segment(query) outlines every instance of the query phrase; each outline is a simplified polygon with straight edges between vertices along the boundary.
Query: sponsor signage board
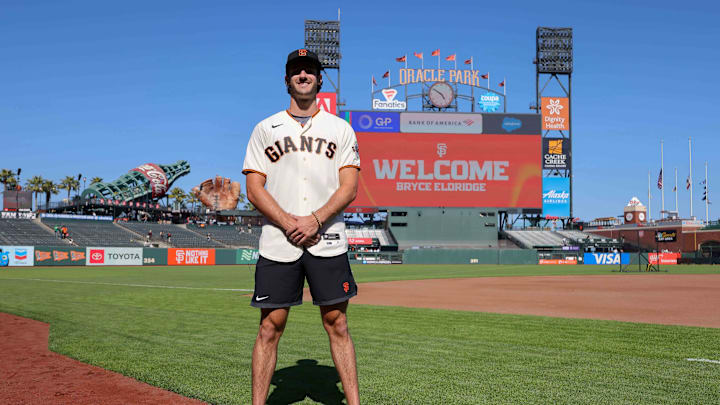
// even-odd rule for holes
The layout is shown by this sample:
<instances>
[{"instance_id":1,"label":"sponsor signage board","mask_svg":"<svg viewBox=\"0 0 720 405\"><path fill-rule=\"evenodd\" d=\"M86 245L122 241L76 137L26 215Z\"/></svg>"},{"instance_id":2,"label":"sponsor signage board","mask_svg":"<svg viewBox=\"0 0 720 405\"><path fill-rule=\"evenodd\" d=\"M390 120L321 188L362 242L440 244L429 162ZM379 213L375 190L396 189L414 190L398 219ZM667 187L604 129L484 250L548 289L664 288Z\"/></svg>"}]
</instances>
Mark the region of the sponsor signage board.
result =
<instances>
[{"instance_id":1,"label":"sponsor signage board","mask_svg":"<svg viewBox=\"0 0 720 405\"><path fill-rule=\"evenodd\" d=\"M356 132L362 154L359 190L353 206L364 207L497 207L540 208L542 187L541 163L539 157L541 146L541 135L485 135L477 138L456 134L390 133L385 134Z\"/></svg>"},{"instance_id":2,"label":"sponsor signage board","mask_svg":"<svg viewBox=\"0 0 720 405\"><path fill-rule=\"evenodd\" d=\"M511 114L500 113L496 114L482 114L483 134L509 134L532 135L537 135L541 134L540 123L540 116L536 114Z\"/></svg>"},{"instance_id":3,"label":"sponsor signage board","mask_svg":"<svg viewBox=\"0 0 720 405\"><path fill-rule=\"evenodd\" d=\"M48 218L71 219L95 220L103 220L112 221L114 217L110 216L96 216L90 215L68 214L44 213L40 214L40 218Z\"/></svg>"},{"instance_id":4,"label":"sponsor signage board","mask_svg":"<svg viewBox=\"0 0 720 405\"><path fill-rule=\"evenodd\" d=\"M259 251L256 249L236 249L236 264L255 264L259 258Z\"/></svg>"},{"instance_id":5,"label":"sponsor signage board","mask_svg":"<svg viewBox=\"0 0 720 405\"><path fill-rule=\"evenodd\" d=\"M483 112L495 112L499 110L502 104L501 102L500 95L496 93L491 92L487 92L483 94L480 94L478 98L478 104L481 108Z\"/></svg>"},{"instance_id":6,"label":"sponsor signage board","mask_svg":"<svg viewBox=\"0 0 720 405\"><path fill-rule=\"evenodd\" d=\"M562 138L543 138L543 169L570 169L570 161L569 154L570 150L569 145L569 140Z\"/></svg>"},{"instance_id":7,"label":"sponsor signage board","mask_svg":"<svg viewBox=\"0 0 720 405\"><path fill-rule=\"evenodd\" d=\"M36 246L34 249L34 266L82 266L86 265L86 249L77 247L46 247Z\"/></svg>"},{"instance_id":8,"label":"sponsor signage board","mask_svg":"<svg viewBox=\"0 0 720 405\"><path fill-rule=\"evenodd\" d=\"M394 99L398 93L396 89L389 88L380 90L380 93L383 95L384 99L372 99L372 108L375 110L406 110L408 104L404 101Z\"/></svg>"},{"instance_id":9,"label":"sponsor signage board","mask_svg":"<svg viewBox=\"0 0 720 405\"><path fill-rule=\"evenodd\" d=\"M539 264L542 265L576 265L577 263L577 257L567 257L563 259L539 259Z\"/></svg>"},{"instance_id":10,"label":"sponsor signage board","mask_svg":"<svg viewBox=\"0 0 720 405\"><path fill-rule=\"evenodd\" d=\"M481 134L483 131L483 115L476 113L439 113L405 112L400 114L400 131L404 133L422 133L445 134Z\"/></svg>"},{"instance_id":11,"label":"sponsor signage board","mask_svg":"<svg viewBox=\"0 0 720 405\"><path fill-rule=\"evenodd\" d=\"M168 189L169 181L168 177L162 168L155 164L151 163L147 163L131 170L139 172L148 180L151 186L152 194L152 198L159 198L165 195Z\"/></svg>"},{"instance_id":12,"label":"sponsor signage board","mask_svg":"<svg viewBox=\"0 0 720 405\"><path fill-rule=\"evenodd\" d=\"M143 248L122 248L110 247L106 248L100 247L87 247L86 250L87 265L92 266L107 265L111 266L116 265L143 265Z\"/></svg>"},{"instance_id":13,"label":"sponsor signage board","mask_svg":"<svg viewBox=\"0 0 720 405\"><path fill-rule=\"evenodd\" d=\"M678 260L682 254L679 253L648 253L648 259L649 263L657 266L659 257L660 265L676 265Z\"/></svg>"},{"instance_id":14,"label":"sponsor signage board","mask_svg":"<svg viewBox=\"0 0 720 405\"><path fill-rule=\"evenodd\" d=\"M626 265L630 263L630 255L627 253L585 253L583 260L584 264L591 265L596 265L621 264Z\"/></svg>"},{"instance_id":15,"label":"sponsor signage board","mask_svg":"<svg viewBox=\"0 0 720 405\"><path fill-rule=\"evenodd\" d=\"M172 248L168 250L168 265L215 265L215 249L187 248Z\"/></svg>"},{"instance_id":16,"label":"sponsor signage board","mask_svg":"<svg viewBox=\"0 0 720 405\"><path fill-rule=\"evenodd\" d=\"M0 253L6 256L7 261L3 260L0 260L0 265L7 266L33 266L34 262L34 246L0 246Z\"/></svg>"},{"instance_id":17,"label":"sponsor signage board","mask_svg":"<svg viewBox=\"0 0 720 405\"><path fill-rule=\"evenodd\" d=\"M333 92L320 92L322 93L317 93L316 98L317 104L319 108L331 114L336 115L337 113L337 94Z\"/></svg>"},{"instance_id":18,"label":"sponsor signage board","mask_svg":"<svg viewBox=\"0 0 720 405\"><path fill-rule=\"evenodd\" d=\"M348 238L348 244L351 245L372 245L372 238Z\"/></svg>"},{"instance_id":19,"label":"sponsor signage board","mask_svg":"<svg viewBox=\"0 0 720 405\"><path fill-rule=\"evenodd\" d=\"M542 208L544 216L565 217L569 217L570 203L569 182L569 178L563 177L546 177L542 179Z\"/></svg>"},{"instance_id":20,"label":"sponsor signage board","mask_svg":"<svg viewBox=\"0 0 720 405\"><path fill-rule=\"evenodd\" d=\"M425 69L403 68L399 70L399 83L402 85L429 82L444 82L455 83L479 87L482 74L479 70L473 70L465 69L461 70L449 69Z\"/></svg>"},{"instance_id":21,"label":"sponsor signage board","mask_svg":"<svg viewBox=\"0 0 720 405\"><path fill-rule=\"evenodd\" d=\"M675 242L677 239L677 230L659 230L655 232L655 240L658 242Z\"/></svg>"},{"instance_id":22,"label":"sponsor signage board","mask_svg":"<svg viewBox=\"0 0 720 405\"><path fill-rule=\"evenodd\" d=\"M561 97L542 97L541 100L542 130L569 130L570 126L569 121L569 99Z\"/></svg>"},{"instance_id":23,"label":"sponsor signage board","mask_svg":"<svg viewBox=\"0 0 720 405\"><path fill-rule=\"evenodd\" d=\"M365 132L399 132L400 128L400 115L396 112L389 112L371 111L367 112L363 111L353 111L351 112L345 112L345 118L351 125L356 132L360 131Z\"/></svg>"}]
</instances>

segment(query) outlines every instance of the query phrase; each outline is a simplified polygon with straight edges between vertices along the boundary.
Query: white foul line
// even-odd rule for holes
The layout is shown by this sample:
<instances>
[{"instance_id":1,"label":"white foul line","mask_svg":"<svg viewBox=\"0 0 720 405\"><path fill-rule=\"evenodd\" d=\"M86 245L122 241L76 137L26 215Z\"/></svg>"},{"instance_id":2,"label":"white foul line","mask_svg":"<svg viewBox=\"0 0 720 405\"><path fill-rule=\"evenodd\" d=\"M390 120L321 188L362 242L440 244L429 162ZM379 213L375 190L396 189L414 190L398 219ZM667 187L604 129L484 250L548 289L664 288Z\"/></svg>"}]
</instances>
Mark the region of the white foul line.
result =
<instances>
[{"instance_id":1,"label":"white foul line","mask_svg":"<svg viewBox=\"0 0 720 405\"><path fill-rule=\"evenodd\" d=\"M720 360L702 359L688 358L685 360L693 362L704 362L709 363L720 364Z\"/></svg>"},{"instance_id":2,"label":"white foul line","mask_svg":"<svg viewBox=\"0 0 720 405\"><path fill-rule=\"evenodd\" d=\"M116 286L139 287L154 288L177 289L202 290L217 291L229 291L248 292L252 292L255 290L247 289L215 288L190 287L182 286L147 285L139 284L112 283L102 282L78 281L45 279L25 278L11 278L10 280L18 280L39 281L46 282L67 283L82 284L105 285Z\"/></svg>"}]
</instances>

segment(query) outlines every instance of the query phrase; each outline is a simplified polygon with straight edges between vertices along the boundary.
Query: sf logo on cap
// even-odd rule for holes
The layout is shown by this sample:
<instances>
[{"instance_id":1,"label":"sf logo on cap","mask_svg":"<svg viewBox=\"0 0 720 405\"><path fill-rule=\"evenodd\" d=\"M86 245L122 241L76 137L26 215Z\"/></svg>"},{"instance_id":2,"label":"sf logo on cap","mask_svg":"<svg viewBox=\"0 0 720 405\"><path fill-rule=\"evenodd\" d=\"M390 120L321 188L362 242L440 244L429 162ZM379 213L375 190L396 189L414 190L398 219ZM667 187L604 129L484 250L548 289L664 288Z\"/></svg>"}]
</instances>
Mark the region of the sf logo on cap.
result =
<instances>
[{"instance_id":1,"label":"sf logo on cap","mask_svg":"<svg viewBox=\"0 0 720 405\"><path fill-rule=\"evenodd\" d=\"M305 49L301 49L299 50L298 51L298 55L301 56L307 56L307 50Z\"/></svg>"}]
</instances>

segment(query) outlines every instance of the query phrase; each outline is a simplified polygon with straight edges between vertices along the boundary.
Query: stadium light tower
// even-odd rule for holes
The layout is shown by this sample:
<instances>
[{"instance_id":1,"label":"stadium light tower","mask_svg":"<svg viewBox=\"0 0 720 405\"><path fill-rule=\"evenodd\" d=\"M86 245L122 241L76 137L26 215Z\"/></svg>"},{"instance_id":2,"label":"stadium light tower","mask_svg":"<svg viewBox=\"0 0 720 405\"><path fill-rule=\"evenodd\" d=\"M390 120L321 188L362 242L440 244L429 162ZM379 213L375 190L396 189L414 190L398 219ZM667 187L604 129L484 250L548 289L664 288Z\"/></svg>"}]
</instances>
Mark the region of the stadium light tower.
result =
<instances>
[{"instance_id":1,"label":"stadium light tower","mask_svg":"<svg viewBox=\"0 0 720 405\"><path fill-rule=\"evenodd\" d=\"M536 103L531 108L542 114L543 122L542 126L543 138L551 138L562 148L562 140L567 141L567 148L561 151L560 154L567 152L564 163L559 169L557 164L552 168L548 168L543 164L543 177L555 176L568 178L569 191L569 223L572 223L573 216L572 177L572 143L571 98L573 63L573 37L572 28L560 28L538 27L536 31L536 56L534 62L536 66ZM548 91L548 86L553 80L558 84L559 90L553 90L553 94L547 94L554 97L542 97ZM545 83L540 87L541 77ZM543 145L548 141L543 139ZM566 107L566 111L561 110Z\"/></svg>"},{"instance_id":2,"label":"stadium light tower","mask_svg":"<svg viewBox=\"0 0 720 405\"><path fill-rule=\"evenodd\" d=\"M340 48L340 12L338 9L338 21L330 21L305 20L305 40L304 44L305 48L317 54L325 72L324 78L328 80L335 89L337 100L337 105L342 106L346 105L340 100L340 61L341 57ZM337 85L328 74L331 69L337 71L336 79Z\"/></svg>"}]
</instances>

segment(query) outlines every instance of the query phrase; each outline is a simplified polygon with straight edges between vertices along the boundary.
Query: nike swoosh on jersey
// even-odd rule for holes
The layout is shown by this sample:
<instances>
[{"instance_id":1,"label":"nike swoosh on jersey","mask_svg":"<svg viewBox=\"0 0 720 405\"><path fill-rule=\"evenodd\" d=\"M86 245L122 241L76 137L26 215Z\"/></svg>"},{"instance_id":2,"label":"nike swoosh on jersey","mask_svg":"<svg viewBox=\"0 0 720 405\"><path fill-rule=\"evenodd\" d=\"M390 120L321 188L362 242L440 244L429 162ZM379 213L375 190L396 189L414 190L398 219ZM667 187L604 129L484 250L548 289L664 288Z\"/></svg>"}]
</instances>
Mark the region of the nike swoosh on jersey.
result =
<instances>
[{"instance_id":1,"label":"nike swoosh on jersey","mask_svg":"<svg viewBox=\"0 0 720 405\"><path fill-rule=\"evenodd\" d=\"M282 123L275 125L271 125L272 128L275 128L280 126L284 124Z\"/></svg>"}]
</instances>

